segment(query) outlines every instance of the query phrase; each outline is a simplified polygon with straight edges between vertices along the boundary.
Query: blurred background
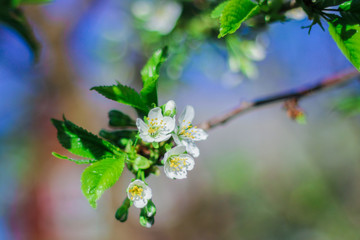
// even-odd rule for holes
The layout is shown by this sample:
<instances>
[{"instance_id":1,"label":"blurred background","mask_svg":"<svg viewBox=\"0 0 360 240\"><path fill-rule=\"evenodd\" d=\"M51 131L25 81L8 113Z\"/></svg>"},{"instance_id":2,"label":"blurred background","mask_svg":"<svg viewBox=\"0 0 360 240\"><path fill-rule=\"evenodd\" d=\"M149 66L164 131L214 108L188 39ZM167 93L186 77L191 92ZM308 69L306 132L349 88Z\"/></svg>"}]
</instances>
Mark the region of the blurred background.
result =
<instances>
[{"instance_id":1,"label":"blurred background","mask_svg":"<svg viewBox=\"0 0 360 240\"><path fill-rule=\"evenodd\" d=\"M166 44L170 45L170 58L163 66L159 84L160 105L173 98L180 112L187 105L193 105L196 111L195 123L199 123L212 117L224 113L242 101L264 96L320 79L351 66L338 49L328 33L315 26L310 35L302 27L310 23L300 10L288 16L293 20L255 29L245 26L235 35L225 40L216 38L217 21L198 13L216 3L208 1L83 0L55 0L50 4L23 8L42 48L39 62L34 64L32 54L22 38L9 27L0 24L0 239L72 240L91 239L228 239L351 240L360 239L360 117L338 112L336 106L339 101L359 92L359 81L353 81L343 87L322 92L302 100L300 104L307 114L307 125L301 125L288 118L281 104L270 105L248 113L210 131L208 140L199 143L201 155L186 180L170 180L163 174L159 177L151 176L148 181L153 191L153 199L158 209L154 226L150 229L142 228L138 222L139 210L131 207L128 222L120 223L113 216L125 197L125 190L132 177L126 170L117 184L103 195L96 209L92 209L80 190L80 175L85 167L52 157L51 151L67 154L57 141L55 128L50 124L50 118L61 118L62 114L75 123L97 133L102 129L107 129L107 111L117 108L135 118L137 114L128 107L109 100L89 89L97 85L109 85L118 81L138 89L142 86L139 71L154 50Z\"/></svg>"}]
</instances>

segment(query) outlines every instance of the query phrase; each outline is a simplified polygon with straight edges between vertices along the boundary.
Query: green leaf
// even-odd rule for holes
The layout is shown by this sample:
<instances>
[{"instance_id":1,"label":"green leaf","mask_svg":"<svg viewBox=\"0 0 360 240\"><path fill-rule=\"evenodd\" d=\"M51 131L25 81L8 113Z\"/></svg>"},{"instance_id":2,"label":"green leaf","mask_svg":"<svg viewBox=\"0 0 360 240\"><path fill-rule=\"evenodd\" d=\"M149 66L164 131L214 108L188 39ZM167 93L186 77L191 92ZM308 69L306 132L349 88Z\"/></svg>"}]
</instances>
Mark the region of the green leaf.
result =
<instances>
[{"instance_id":1,"label":"green leaf","mask_svg":"<svg viewBox=\"0 0 360 240\"><path fill-rule=\"evenodd\" d=\"M241 25L241 23L254 16L260 12L260 9L258 5L250 0L230 0L226 5L223 10L220 19L220 31L219 38L223 37L228 34L234 33Z\"/></svg>"},{"instance_id":2,"label":"green leaf","mask_svg":"<svg viewBox=\"0 0 360 240\"><path fill-rule=\"evenodd\" d=\"M217 18L221 17L222 13L222 12L227 4L228 4L228 1L227 1L220 3L211 13L211 18Z\"/></svg>"},{"instance_id":3,"label":"green leaf","mask_svg":"<svg viewBox=\"0 0 360 240\"><path fill-rule=\"evenodd\" d=\"M344 11L351 11L355 12L360 10L360 0L354 0L350 1L347 1L343 3L340 6L339 4L339 9L343 10Z\"/></svg>"},{"instance_id":4,"label":"green leaf","mask_svg":"<svg viewBox=\"0 0 360 240\"><path fill-rule=\"evenodd\" d=\"M96 91L107 98L133 107L136 109L145 112L146 114L149 110L145 102L139 93L137 92L133 89L127 86L121 85L123 84L118 83L118 85L106 86L99 86L91 88L91 90L95 90Z\"/></svg>"},{"instance_id":5,"label":"green leaf","mask_svg":"<svg viewBox=\"0 0 360 240\"><path fill-rule=\"evenodd\" d=\"M360 24L353 25L349 25L345 23L342 19L338 19L332 22L329 22L329 32L338 46L342 52L351 63L359 70L360 70Z\"/></svg>"},{"instance_id":6,"label":"green leaf","mask_svg":"<svg viewBox=\"0 0 360 240\"><path fill-rule=\"evenodd\" d=\"M104 159L93 164L84 170L81 177L81 188L83 193L88 200L90 204L95 209L97 205L97 200L101 197L105 190L106 190L113 186L118 180L123 170L124 166L124 159L126 155L124 154L116 158L112 158Z\"/></svg>"},{"instance_id":7,"label":"green leaf","mask_svg":"<svg viewBox=\"0 0 360 240\"><path fill-rule=\"evenodd\" d=\"M143 88L140 92L141 96L144 98L148 105L149 107L153 104L158 105L157 90L157 86L159 75L160 67L163 62L167 59L167 52L168 48L164 47L163 49L160 49L156 51L148 61L141 71L141 73L143 84Z\"/></svg>"},{"instance_id":8,"label":"green leaf","mask_svg":"<svg viewBox=\"0 0 360 240\"><path fill-rule=\"evenodd\" d=\"M106 158L113 157L117 154L120 154L121 150L109 142L102 139L82 128L77 126L64 118L64 121L53 119L52 120L53 125L57 128L58 132L57 137L62 146L72 153L79 156L91 159L96 159L98 160Z\"/></svg>"},{"instance_id":9,"label":"green leaf","mask_svg":"<svg viewBox=\"0 0 360 240\"><path fill-rule=\"evenodd\" d=\"M99 161L95 159L73 159L63 155L61 155L55 152L52 152L52 155L60 159L63 159L71 161L76 163L77 164L88 164L93 163Z\"/></svg>"},{"instance_id":10,"label":"green leaf","mask_svg":"<svg viewBox=\"0 0 360 240\"><path fill-rule=\"evenodd\" d=\"M7 8L2 5L0 5L0 22L1 22L7 25L12 28L23 38L30 49L34 55L35 59L37 59L39 55L39 53L40 47L38 41L36 39L31 27L27 21L23 13L20 9L13 9Z\"/></svg>"},{"instance_id":11,"label":"green leaf","mask_svg":"<svg viewBox=\"0 0 360 240\"><path fill-rule=\"evenodd\" d=\"M360 96L352 96L344 98L343 98L335 104L337 105L335 106L338 111L340 111L346 115L352 116L355 115L359 115L360 113Z\"/></svg>"},{"instance_id":12,"label":"green leaf","mask_svg":"<svg viewBox=\"0 0 360 240\"><path fill-rule=\"evenodd\" d=\"M119 130L113 131L101 130L99 134L102 137L108 140L109 141L119 145L123 147L126 146L128 139L134 139L137 133L137 130ZM127 141L124 141L125 140Z\"/></svg>"},{"instance_id":13,"label":"green leaf","mask_svg":"<svg viewBox=\"0 0 360 240\"><path fill-rule=\"evenodd\" d=\"M116 110L111 110L108 115L109 117L109 125L113 127L134 126L136 126L135 121L125 114L120 111Z\"/></svg>"}]
</instances>

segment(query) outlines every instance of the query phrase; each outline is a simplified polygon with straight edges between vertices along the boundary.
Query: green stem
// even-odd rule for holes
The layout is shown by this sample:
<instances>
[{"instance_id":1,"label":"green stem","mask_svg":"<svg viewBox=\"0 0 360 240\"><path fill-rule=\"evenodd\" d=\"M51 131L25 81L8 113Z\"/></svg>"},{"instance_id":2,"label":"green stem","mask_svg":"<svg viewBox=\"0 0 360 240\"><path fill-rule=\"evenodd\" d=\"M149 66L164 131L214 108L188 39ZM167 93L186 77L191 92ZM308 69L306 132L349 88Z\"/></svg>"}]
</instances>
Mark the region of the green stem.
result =
<instances>
[{"instance_id":1,"label":"green stem","mask_svg":"<svg viewBox=\"0 0 360 240\"><path fill-rule=\"evenodd\" d=\"M144 172L145 171L139 170L137 173L137 179L139 179L143 181L145 181Z\"/></svg>"},{"instance_id":2,"label":"green stem","mask_svg":"<svg viewBox=\"0 0 360 240\"><path fill-rule=\"evenodd\" d=\"M136 138L134 142L133 146L136 146L137 143L139 138L139 135L137 133Z\"/></svg>"}]
</instances>

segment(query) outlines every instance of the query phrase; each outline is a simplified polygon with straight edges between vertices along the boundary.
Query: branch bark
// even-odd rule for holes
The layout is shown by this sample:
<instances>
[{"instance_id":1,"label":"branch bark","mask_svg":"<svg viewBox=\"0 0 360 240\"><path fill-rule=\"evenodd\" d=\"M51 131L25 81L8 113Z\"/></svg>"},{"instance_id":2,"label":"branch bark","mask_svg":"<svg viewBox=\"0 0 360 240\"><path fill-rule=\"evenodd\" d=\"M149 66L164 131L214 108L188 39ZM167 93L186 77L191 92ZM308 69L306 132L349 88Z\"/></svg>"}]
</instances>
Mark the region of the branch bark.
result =
<instances>
[{"instance_id":1,"label":"branch bark","mask_svg":"<svg viewBox=\"0 0 360 240\"><path fill-rule=\"evenodd\" d=\"M208 130L225 123L237 116L255 108L266 105L289 99L299 99L317 92L334 86L338 86L360 75L359 71L353 68L350 69L346 70L338 73L314 83L307 84L294 89L292 89L272 95L261 98L255 99L251 101L241 103L236 107L228 112L220 116L216 116L213 118L198 125L201 129Z\"/></svg>"}]
</instances>

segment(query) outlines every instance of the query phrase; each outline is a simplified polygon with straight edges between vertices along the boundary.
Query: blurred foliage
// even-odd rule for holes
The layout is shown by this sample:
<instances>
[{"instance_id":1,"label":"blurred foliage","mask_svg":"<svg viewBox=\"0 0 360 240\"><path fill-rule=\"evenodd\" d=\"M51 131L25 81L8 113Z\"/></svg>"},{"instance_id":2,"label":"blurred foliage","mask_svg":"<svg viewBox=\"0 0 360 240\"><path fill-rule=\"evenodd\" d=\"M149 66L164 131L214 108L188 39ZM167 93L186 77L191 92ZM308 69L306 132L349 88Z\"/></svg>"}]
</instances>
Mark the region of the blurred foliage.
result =
<instances>
[{"instance_id":1,"label":"blurred foliage","mask_svg":"<svg viewBox=\"0 0 360 240\"><path fill-rule=\"evenodd\" d=\"M216 194L212 192L213 199L200 199L198 205L194 205L190 210L189 216L206 219L212 217L211 213L205 211L211 207L207 205L215 204L214 208L222 209L217 211L219 215L223 214L222 219L227 219L227 223L219 224L219 231L214 233L218 239L236 239L240 236L245 239L314 239L318 240L327 239L356 239L359 233L356 223L352 221L346 209L346 199L341 199L334 189L330 187L329 181L326 177L324 166L317 166L314 159L303 160L299 165L293 163L285 167L286 171L281 170L277 167L265 166L248 161L241 152L233 151L226 154L226 159L219 169L219 165L215 160L212 164L214 175L212 179ZM204 226L202 230L211 229L212 226ZM345 185L338 185L339 190Z\"/></svg>"},{"instance_id":2,"label":"blurred foliage","mask_svg":"<svg viewBox=\"0 0 360 240\"><path fill-rule=\"evenodd\" d=\"M243 74L247 78L255 78L257 70L254 62L260 59L254 59L243 52L253 41L252 48L256 51L265 53L264 46L259 45L256 39L259 34L267 28L268 24L279 21L283 22L289 20L288 11L301 7L311 21L309 32L316 23L323 29L323 19L329 23L329 32L341 50L353 65L359 69L360 65L359 46L359 27L360 13L359 0L352 0L348 1L342 0L317 0L313 1L307 0L290 1L282 0L259 0L255 2L248 0L239 0L217 1L213 0L203 1L190 1L186 0L176 1L152 0L154 1L136 0L130 3L130 11L134 18L134 26L137 30L142 43L141 50L142 54L147 55L155 49L168 45L172 54L169 59L169 63L165 72L170 73L169 78L176 78L181 74L182 66L186 61L186 57L192 49L197 48L206 40L211 40L222 49L227 47L229 55L229 64L232 71ZM32 31L18 5L23 4L39 4L48 2L48 0L1 0L0 20L12 27L21 34L33 51L36 57L38 55L39 47ZM216 41L217 36L223 37L236 32L234 36L224 41Z\"/></svg>"},{"instance_id":3,"label":"blurred foliage","mask_svg":"<svg viewBox=\"0 0 360 240\"><path fill-rule=\"evenodd\" d=\"M354 96L350 96L341 98L335 105L335 108L339 111L347 115L353 116L351 115L356 115L360 114L360 96L356 96L356 95Z\"/></svg>"},{"instance_id":4,"label":"blurred foliage","mask_svg":"<svg viewBox=\"0 0 360 240\"><path fill-rule=\"evenodd\" d=\"M26 42L34 54L36 60L39 55L40 46L36 39L32 29L22 11L19 6L23 4L41 4L49 2L51 0L0 0L0 22L4 23L15 30Z\"/></svg>"},{"instance_id":5,"label":"blurred foliage","mask_svg":"<svg viewBox=\"0 0 360 240\"><path fill-rule=\"evenodd\" d=\"M318 24L323 29L323 21L327 21L329 25L329 32L343 53L355 67L359 68L359 27L359 0L349 1L320 0L312 1L306 0L292 1L276 0L270 1L264 0L256 2L243 0L215 1L171 1L145 1L139 0L133 2L131 9L135 20L135 24L141 38L144 49L152 49L160 47L165 44L169 45L172 53L170 57L166 72L171 72L170 76L175 78L181 74L181 64L186 63L186 57L193 49L201 46L205 40L212 42L220 49L227 49L230 70L236 73L240 73L251 79L257 77L257 68L254 62L261 60L265 57L265 46L259 43L258 39L261 33L266 30L268 25L275 22L285 22L302 15L297 12L297 16L292 15L292 10L301 8L304 13L303 18L307 14L312 23L304 28L309 28L309 33L314 25ZM218 41L216 36L225 37L225 41ZM250 51L258 53L256 57L249 55Z\"/></svg>"}]
</instances>

